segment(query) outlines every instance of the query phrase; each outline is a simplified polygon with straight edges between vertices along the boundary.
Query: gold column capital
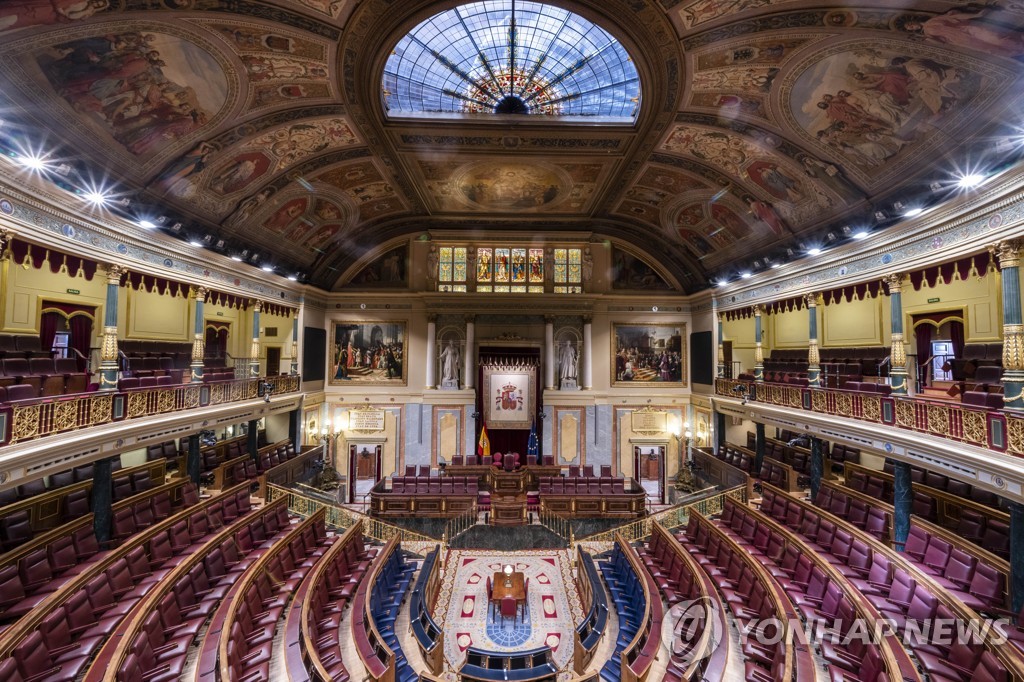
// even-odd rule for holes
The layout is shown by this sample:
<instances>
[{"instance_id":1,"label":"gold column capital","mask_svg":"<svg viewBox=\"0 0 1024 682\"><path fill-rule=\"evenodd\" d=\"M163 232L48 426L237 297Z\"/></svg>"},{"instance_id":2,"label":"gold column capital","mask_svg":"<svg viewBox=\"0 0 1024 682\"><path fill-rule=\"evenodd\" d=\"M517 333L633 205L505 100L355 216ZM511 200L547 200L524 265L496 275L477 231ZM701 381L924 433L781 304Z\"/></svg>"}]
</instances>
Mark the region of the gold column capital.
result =
<instances>
[{"instance_id":1,"label":"gold column capital","mask_svg":"<svg viewBox=\"0 0 1024 682\"><path fill-rule=\"evenodd\" d=\"M255 313L261 313L262 311L263 304L261 301L257 300L254 304L253 309Z\"/></svg>"},{"instance_id":2,"label":"gold column capital","mask_svg":"<svg viewBox=\"0 0 1024 682\"><path fill-rule=\"evenodd\" d=\"M764 312L764 306L761 304L756 304L752 306L753 308L753 312L755 317L761 317Z\"/></svg>"},{"instance_id":3,"label":"gold column capital","mask_svg":"<svg viewBox=\"0 0 1024 682\"><path fill-rule=\"evenodd\" d=\"M905 369L907 365L907 358L905 350L905 346L902 333L892 333L891 338L891 358L890 363L892 368L897 369Z\"/></svg>"},{"instance_id":4,"label":"gold column capital","mask_svg":"<svg viewBox=\"0 0 1024 682\"><path fill-rule=\"evenodd\" d=\"M884 277L883 280L887 287L890 295L896 293L900 293L904 277L904 273L894 273Z\"/></svg>"},{"instance_id":5,"label":"gold column capital","mask_svg":"<svg viewBox=\"0 0 1024 682\"><path fill-rule=\"evenodd\" d=\"M808 308L815 308L818 303L819 293L809 293L804 296L805 303Z\"/></svg>"},{"instance_id":6,"label":"gold column capital","mask_svg":"<svg viewBox=\"0 0 1024 682\"><path fill-rule=\"evenodd\" d=\"M1020 256L1019 252L1020 248L1018 240L1003 240L989 246L989 251L998 261L1000 268L1010 268L1019 266Z\"/></svg>"},{"instance_id":7,"label":"gold column capital","mask_svg":"<svg viewBox=\"0 0 1024 682\"><path fill-rule=\"evenodd\" d=\"M2 257L4 252L9 244L13 236L13 233L7 229L0 227L0 257Z\"/></svg>"},{"instance_id":8,"label":"gold column capital","mask_svg":"<svg viewBox=\"0 0 1024 682\"><path fill-rule=\"evenodd\" d=\"M193 289L196 301L204 303L209 292L207 288L201 286Z\"/></svg>"},{"instance_id":9,"label":"gold column capital","mask_svg":"<svg viewBox=\"0 0 1024 682\"><path fill-rule=\"evenodd\" d=\"M122 275L127 271L123 266L116 264L107 264L105 268L107 275L107 280L108 284L119 285Z\"/></svg>"},{"instance_id":10,"label":"gold column capital","mask_svg":"<svg viewBox=\"0 0 1024 682\"><path fill-rule=\"evenodd\" d=\"M1016 324L1005 324L1003 327L1004 336L1003 351L1002 355L1004 371L1011 370L1020 371L1024 371L1024 325Z\"/></svg>"}]
</instances>

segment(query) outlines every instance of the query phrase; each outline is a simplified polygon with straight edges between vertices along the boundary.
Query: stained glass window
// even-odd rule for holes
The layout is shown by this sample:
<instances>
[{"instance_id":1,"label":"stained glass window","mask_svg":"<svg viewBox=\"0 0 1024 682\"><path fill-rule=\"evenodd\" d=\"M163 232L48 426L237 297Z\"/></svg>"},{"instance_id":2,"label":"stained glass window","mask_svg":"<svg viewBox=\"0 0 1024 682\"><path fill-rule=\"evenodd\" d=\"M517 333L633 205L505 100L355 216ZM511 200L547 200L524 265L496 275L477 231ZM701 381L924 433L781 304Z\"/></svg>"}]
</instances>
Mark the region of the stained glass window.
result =
<instances>
[{"instance_id":1,"label":"stained glass window","mask_svg":"<svg viewBox=\"0 0 1024 682\"><path fill-rule=\"evenodd\" d=\"M529 249L529 282L536 284L542 284L544 276L543 253L543 249Z\"/></svg>"},{"instance_id":2,"label":"stained glass window","mask_svg":"<svg viewBox=\"0 0 1024 682\"><path fill-rule=\"evenodd\" d=\"M511 250L512 252L512 283L519 283L525 282L527 278L526 257L526 249L520 248L515 248Z\"/></svg>"},{"instance_id":3,"label":"stained glass window","mask_svg":"<svg viewBox=\"0 0 1024 682\"><path fill-rule=\"evenodd\" d=\"M477 273L476 278L477 282L491 282L493 277L493 252L491 248L477 248ZM480 290L478 286L477 290Z\"/></svg>"},{"instance_id":4,"label":"stained glass window","mask_svg":"<svg viewBox=\"0 0 1024 682\"><path fill-rule=\"evenodd\" d=\"M510 282L511 273L510 272L510 250L507 248L499 248L494 251L494 258L495 262L494 269L494 281L497 283L506 283Z\"/></svg>"},{"instance_id":5,"label":"stained glass window","mask_svg":"<svg viewBox=\"0 0 1024 682\"><path fill-rule=\"evenodd\" d=\"M634 120L640 99L639 74L624 47L610 34L587 19L559 7L533 2L492 0L461 5L437 14L419 24L397 43L385 66L382 84L383 103L391 116L424 112L523 114L597 116Z\"/></svg>"},{"instance_id":6,"label":"stained glass window","mask_svg":"<svg viewBox=\"0 0 1024 682\"><path fill-rule=\"evenodd\" d=\"M554 249L554 293L582 293L582 250L577 248Z\"/></svg>"},{"instance_id":7,"label":"stained glass window","mask_svg":"<svg viewBox=\"0 0 1024 682\"><path fill-rule=\"evenodd\" d=\"M438 290L449 292L467 292L467 269L466 261L467 251L466 247L441 247L439 251L438 272Z\"/></svg>"}]
</instances>

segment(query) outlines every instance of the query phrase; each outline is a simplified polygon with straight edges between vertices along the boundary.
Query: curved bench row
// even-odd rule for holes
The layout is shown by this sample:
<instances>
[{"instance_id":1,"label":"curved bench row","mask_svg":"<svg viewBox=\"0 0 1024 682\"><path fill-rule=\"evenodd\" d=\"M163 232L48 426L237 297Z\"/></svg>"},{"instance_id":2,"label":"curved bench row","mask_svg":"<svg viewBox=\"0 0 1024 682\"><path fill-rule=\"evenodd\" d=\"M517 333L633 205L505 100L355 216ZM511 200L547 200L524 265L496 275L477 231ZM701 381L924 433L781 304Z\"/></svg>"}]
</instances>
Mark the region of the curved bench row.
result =
<instances>
[{"instance_id":1,"label":"curved bench row","mask_svg":"<svg viewBox=\"0 0 1024 682\"><path fill-rule=\"evenodd\" d=\"M499 682L503 681L526 682L554 682L557 678L557 668L553 663L551 649L546 646L534 649L514 652L503 652L489 651L471 647L466 649L466 659L459 672L460 679L469 682Z\"/></svg>"},{"instance_id":2,"label":"curved bench row","mask_svg":"<svg viewBox=\"0 0 1024 682\"><path fill-rule=\"evenodd\" d=\"M691 509L687 534L679 539L712 580L732 615L744 626L768 622L778 622L784 631L776 645L759 649L744 647L744 656L749 659L745 664L745 679L757 682L787 682L791 680L815 679L815 668L812 655L792 630L793 623L799 623L799 617L792 603L774 577L768 573L759 560L710 520Z\"/></svg>"},{"instance_id":3,"label":"curved bench row","mask_svg":"<svg viewBox=\"0 0 1024 682\"><path fill-rule=\"evenodd\" d=\"M291 529L286 505L276 501L247 513L213 532L195 540L185 553L166 566L160 578L125 616L97 656L82 682L133 680L178 680L182 675L195 638L238 578L255 560L254 550L264 551Z\"/></svg>"},{"instance_id":4,"label":"curved bench row","mask_svg":"<svg viewBox=\"0 0 1024 682\"><path fill-rule=\"evenodd\" d=\"M0 620L13 620L26 614L47 596L109 554L96 539L93 523L94 518L91 513L42 535L0 557ZM199 495L190 481L178 479L113 505L113 530L118 539L125 540L131 535L162 521L183 508L199 503Z\"/></svg>"},{"instance_id":5,"label":"curved bench row","mask_svg":"<svg viewBox=\"0 0 1024 682\"><path fill-rule=\"evenodd\" d=\"M921 679L906 649L891 632L862 631L865 635L870 633L874 641L864 641L859 635L851 636L858 618L863 623L876 624L889 615L864 597L856 585L867 577L860 566L831 558L810 546L799 536L760 512L727 499L718 525L766 567L783 588L807 623L815 626L811 631L821 649L822 657L828 662L833 682L860 680L867 682L901 679L907 682ZM863 553L859 550L850 553L856 557Z\"/></svg>"},{"instance_id":6,"label":"curved bench row","mask_svg":"<svg viewBox=\"0 0 1024 682\"><path fill-rule=\"evenodd\" d=\"M612 554L607 562L601 562L599 567L612 596L619 619L619 634L613 654L601 670L601 678L611 682L633 682L647 679L661 643L660 630L663 617L663 606L651 577L644 568L632 549L617 532Z\"/></svg>"},{"instance_id":7,"label":"curved bench row","mask_svg":"<svg viewBox=\"0 0 1024 682\"><path fill-rule=\"evenodd\" d=\"M784 502L786 510L784 524L799 535L816 551L858 568L865 578L852 581L867 599L901 628L906 621L928 624L938 619L948 619L966 623L981 624L985 619L952 588L956 585L891 548L860 532L848 522L801 499L797 499L779 490L766 487L767 503L761 502L769 516L776 518ZM927 660L915 648L915 654L933 680L958 679L959 675L942 662L955 652L995 675L994 680L1005 678L1008 673L1016 679L1024 679L1024 659L1011 647L1002 646L1004 640L993 628L982 628L972 643L930 643ZM865 559L862 552L853 550L855 542L864 543L870 551ZM854 536L847 550L845 535Z\"/></svg>"},{"instance_id":8,"label":"curved bench row","mask_svg":"<svg viewBox=\"0 0 1024 682\"><path fill-rule=\"evenodd\" d=\"M607 595L601 585L596 565L591 555L577 545L577 587L581 600L581 604L586 613L581 623L577 625L574 631L574 644L573 665L576 672L582 674L590 664L607 627L608 611Z\"/></svg>"},{"instance_id":9,"label":"curved bench row","mask_svg":"<svg viewBox=\"0 0 1024 682\"><path fill-rule=\"evenodd\" d=\"M346 682L351 678L342 661L338 631L345 605L353 596L367 569L376 549L366 550L363 545L363 526L361 521L351 527L327 549L321 559L298 587L285 623L285 662L289 681L306 682L310 680Z\"/></svg>"},{"instance_id":10,"label":"curved bench row","mask_svg":"<svg viewBox=\"0 0 1024 682\"><path fill-rule=\"evenodd\" d=\"M354 598L352 620L352 635L358 655L365 667L369 680L398 680L402 682L411 682L419 677L409 664L399 643L395 629L399 609L411 581L413 567L405 563L398 538L396 537L387 543L381 552L375 557L365 580L360 583Z\"/></svg>"},{"instance_id":11,"label":"curved bench row","mask_svg":"<svg viewBox=\"0 0 1024 682\"><path fill-rule=\"evenodd\" d=\"M140 599L155 577L159 579L161 570L179 561L195 548L194 544L210 534L210 523L223 523L224 500L242 491L248 504L248 491L231 490L218 497L193 505L139 533L118 548L102 554L54 591L44 595L34 608L0 635L0 657L11 656L18 660L19 673L24 677L34 677L46 672L40 679L56 680L73 679L84 670L92 654L100 648L108 635ZM213 508L217 507L217 517L211 519ZM67 651L62 656L54 651Z\"/></svg>"},{"instance_id":12,"label":"curved bench row","mask_svg":"<svg viewBox=\"0 0 1024 682\"><path fill-rule=\"evenodd\" d=\"M431 609L436 600L440 588L441 576L439 556L441 547L436 545L424 558L410 597L410 626L424 660L432 673L438 675L442 674L444 659L444 632L431 615Z\"/></svg>"},{"instance_id":13,"label":"curved bench row","mask_svg":"<svg viewBox=\"0 0 1024 682\"><path fill-rule=\"evenodd\" d=\"M674 633L664 679L674 682L697 680L708 682L724 679L730 650L730 641L714 628L708 620L717 616L723 627L726 621L723 603L716 598L716 586L680 543L656 521L652 526L652 533L646 546L638 547L638 553L666 600L671 604L687 601L703 607L703 611L686 609L685 616L697 618L699 622L690 622L678 634ZM713 641L716 635L721 637L721 641ZM717 614L709 613L713 607Z\"/></svg>"}]
</instances>

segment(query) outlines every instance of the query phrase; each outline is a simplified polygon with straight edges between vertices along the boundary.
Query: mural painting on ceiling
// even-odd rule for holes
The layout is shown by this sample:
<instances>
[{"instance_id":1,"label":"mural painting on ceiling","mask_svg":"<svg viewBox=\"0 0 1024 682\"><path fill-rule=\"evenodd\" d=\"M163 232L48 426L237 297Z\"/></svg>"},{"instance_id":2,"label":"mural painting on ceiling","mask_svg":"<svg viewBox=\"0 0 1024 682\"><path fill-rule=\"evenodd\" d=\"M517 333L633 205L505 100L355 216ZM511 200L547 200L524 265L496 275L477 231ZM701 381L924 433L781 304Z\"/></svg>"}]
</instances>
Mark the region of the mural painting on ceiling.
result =
<instances>
[{"instance_id":1,"label":"mural painting on ceiling","mask_svg":"<svg viewBox=\"0 0 1024 682\"><path fill-rule=\"evenodd\" d=\"M775 78L779 72L778 68L755 66L740 68L728 68L700 71L694 74L691 80L692 88L696 91L713 91L717 93L733 91L766 93L770 91Z\"/></svg>"},{"instance_id":2,"label":"mural painting on ceiling","mask_svg":"<svg viewBox=\"0 0 1024 682\"><path fill-rule=\"evenodd\" d=\"M679 14L685 26L691 28L720 18L732 14L789 2L794 0L744 0L740 2L736 0L697 0L679 9Z\"/></svg>"},{"instance_id":3,"label":"mural painting on ceiling","mask_svg":"<svg viewBox=\"0 0 1024 682\"><path fill-rule=\"evenodd\" d=\"M641 259L613 245L612 250L612 258L611 279L613 289L646 290L671 290L671 286L652 268Z\"/></svg>"},{"instance_id":4,"label":"mural painting on ceiling","mask_svg":"<svg viewBox=\"0 0 1024 682\"><path fill-rule=\"evenodd\" d=\"M0 7L0 33L31 26L43 26L84 20L108 9L110 5L109 0L5 0Z\"/></svg>"},{"instance_id":5,"label":"mural painting on ceiling","mask_svg":"<svg viewBox=\"0 0 1024 682\"><path fill-rule=\"evenodd\" d=\"M299 100L309 100L330 98L330 86L325 83L292 83L283 85L273 84L260 84L250 88L250 93L249 103L252 108L262 108L272 106L277 104Z\"/></svg>"},{"instance_id":6,"label":"mural painting on ceiling","mask_svg":"<svg viewBox=\"0 0 1024 682\"><path fill-rule=\"evenodd\" d=\"M302 60L283 56L273 56L251 55L246 54L240 57L248 72L250 80L254 82L265 81L292 80L326 80L329 75L326 63L317 61Z\"/></svg>"},{"instance_id":7,"label":"mural painting on ceiling","mask_svg":"<svg viewBox=\"0 0 1024 682\"><path fill-rule=\"evenodd\" d=\"M792 112L799 127L840 157L862 169L878 168L915 142L936 131L947 118L978 92L982 78L960 65L951 64L945 55L913 46L900 50L875 44L854 49L840 48L810 65L794 81L789 99Z\"/></svg>"},{"instance_id":8,"label":"mural painting on ceiling","mask_svg":"<svg viewBox=\"0 0 1024 682\"><path fill-rule=\"evenodd\" d=\"M914 34L922 35L931 42L974 50L985 54L1020 60L1024 57L1024 19L999 10L998 6L983 7L973 6L960 8L952 8L940 15L931 17L923 21L917 20L904 22L904 29ZM1024 9L1020 3L1016 3L1016 10Z\"/></svg>"},{"instance_id":9,"label":"mural painting on ceiling","mask_svg":"<svg viewBox=\"0 0 1024 682\"><path fill-rule=\"evenodd\" d=\"M768 64L779 64L797 48L809 42L809 38L789 38L785 39L771 38L752 41L722 49L717 49L703 53L697 59L697 70L753 63L761 65Z\"/></svg>"},{"instance_id":10,"label":"mural painting on ceiling","mask_svg":"<svg viewBox=\"0 0 1024 682\"><path fill-rule=\"evenodd\" d=\"M273 31L263 27L230 23L224 24L209 22L200 22L215 30L235 45L239 50L247 52L262 52L281 53L304 58L322 60L326 58L326 48L324 44L295 36Z\"/></svg>"},{"instance_id":11,"label":"mural painting on ceiling","mask_svg":"<svg viewBox=\"0 0 1024 682\"><path fill-rule=\"evenodd\" d=\"M564 190L562 181L554 170L537 164L488 162L472 166L456 180L459 189L465 198L474 204L486 209L501 210L522 210L537 209L555 201Z\"/></svg>"},{"instance_id":12,"label":"mural painting on ceiling","mask_svg":"<svg viewBox=\"0 0 1024 682\"><path fill-rule=\"evenodd\" d=\"M249 152L236 155L212 174L208 186L211 191L223 196L243 190L267 171L273 162L262 152Z\"/></svg>"},{"instance_id":13,"label":"mural painting on ceiling","mask_svg":"<svg viewBox=\"0 0 1024 682\"><path fill-rule=\"evenodd\" d=\"M227 95L227 81L223 71L212 55L195 44L174 36L161 33L126 32L72 40L43 50L35 57L55 91L79 113L96 121L120 144L134 155L141 156L157 152L203 127L224 106Z\"/></svg>"},{"instance_id":14,"label":"mural painting on ceiling","mask_svg":"<svg viewBox=\"0 0 1024 682\"><path fill-rule=\"evenodd\" d=\"M673 171L660 167L651 167L646 170L637 181L638 185L657 188L673 195L679 195L689 191L708 188L705 183L691 176Z\"/></svg>"},{"instance_id":15,"label":"mural painting on ceiling","mask_svg":"<svg viewBox=\"0 0 1024 682\"><path fill-rule=\"evenodd\" d=\"M403 245L389 251L376 259L364 268L348 283L352 286L382 288L403 288L407 286L407 279L408 245Z\"/></svg>"},{"instance_id":16,"label":"mural painting on ceiling","mask_svg":"<svg viewBox=\"0 0 1024 682\"><path fill-rule=\"evenodd\" d=\"M675 383L686 384L685 364L686 358L685 341L685 323L675 324L657 324L637 325L613 324L612 371L612 384L619 385L626 383Z\"/></svg>"},{"instance_id":17,"label":"mural painting on ceiling","mask_svg":"<svg viewBox=\"0 0 1024 682\"><path fill-rule=\"evenodd\" d=\"M407 326L405 322L385 322L338 322L334 324L334 333L330 380L330 385L363 384L406 384L405 362L407 335Z\"/></svg>"},{"instance_id":18,"label":"mural painting on ceiling","mask_svg":"<svg viewBox=\"0 0 1024 682\"><path fill-rule=\"evenodd\" d=\"M293 0L300 5L309 8L326 15L336 18L339 14L344 3L344 0Z\"/></svg>"},{"instance_id":19,"label":"mural painting on ceiling","mask_svg":"<svg viewBox=\"0 0 1024 682\"><path fill-rule=\"evenodd\" d=\"M393 186L387 182L372 162L364 161L328 170L316 177L317 181L322 182L342 190L349 196L358 207L361 220L367 220L404 208Z\"/></svg>"},{"instance_id":20,"label":"mural painting on ceiling","mask_svg":"<svg viewBox=\"0 0 1024 682\"><path fill-rule=\"evenodd\" d=\"M710 92L695 92L691 97L690 106L714 109L720 116L729 120L733 119L740 115L755 117L767 120L767 115L765 111L763 98L747 94L722 94Z\"/></svg>"}]
</instances>

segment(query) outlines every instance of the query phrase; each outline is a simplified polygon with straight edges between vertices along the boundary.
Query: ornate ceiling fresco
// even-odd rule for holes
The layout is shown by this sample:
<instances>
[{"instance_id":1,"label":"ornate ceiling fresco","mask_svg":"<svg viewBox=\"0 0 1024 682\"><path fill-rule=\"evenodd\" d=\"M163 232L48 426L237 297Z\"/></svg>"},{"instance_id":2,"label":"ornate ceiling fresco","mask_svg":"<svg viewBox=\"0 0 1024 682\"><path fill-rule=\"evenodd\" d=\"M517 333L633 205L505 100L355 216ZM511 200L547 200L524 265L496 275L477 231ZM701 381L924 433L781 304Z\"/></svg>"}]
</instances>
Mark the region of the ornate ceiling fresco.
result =
<instances>
[{"instance_id":1,"label":"ornate ceiling fresco","mask_svg":"<svg viewBox=\"0 0 1024 682\"><path fill-rule=\"evenodd\" d=\"M45 140L131 190L134 204L172 215L181 236L210 235L209 243L230 255L255 254L326 289L342 287L341 274L394 238L440 227L478 236L493 231L581 231L629 244L656 261L688 292L705 288L711 277L862 221L902 197L914 197L958 164L984 163L1007 125L1019 125L1024 69L1024 1L986 3L866 0L850 4L796 0L580 0L555 3L612 35L640 79L639 94L621 89L626 117L551 116L551 105L529 114L495 113L478 103L463 113L388 115L387 66L408 32L458 3L413 0L6 0L0 4L0 134L17 139ZM545 67L543 80L521 63L512 70L520 82L540 89L595 67L584 48L569 68ZM465 65L493 68L497 78L462 90L483 98L490 83L511 83L492 57ZM402 74L437 68L425 51ZM504 13L490 13L491 33L510 23ZM532 47L533 63L543 62L543 48ZM448 74L456 65L437 52Z\"/></svg>"}]
</instances>

